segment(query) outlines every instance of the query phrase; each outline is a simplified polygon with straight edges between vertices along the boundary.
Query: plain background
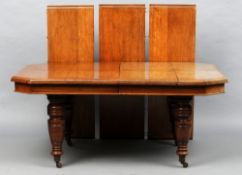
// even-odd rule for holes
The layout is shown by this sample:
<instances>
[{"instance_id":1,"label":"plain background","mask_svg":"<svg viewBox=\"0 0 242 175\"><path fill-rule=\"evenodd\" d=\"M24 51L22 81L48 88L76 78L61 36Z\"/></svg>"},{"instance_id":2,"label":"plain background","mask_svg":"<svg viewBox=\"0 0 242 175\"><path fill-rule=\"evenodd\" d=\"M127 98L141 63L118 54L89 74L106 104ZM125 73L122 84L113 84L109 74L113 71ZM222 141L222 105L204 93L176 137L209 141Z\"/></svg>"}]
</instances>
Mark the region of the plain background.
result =
<instances>
[{"instance_id":1,"label":"plain background","mask_svg":"<svg viewBox=\"0 0 242 175\"><path fill-rule=\"evenodd\" d=\"M31 0L0 0L0 7L0 174L25 174L56 174L61 175L73 173L78 174L132 175L141 174L223 174L233 174L237 175L242 173L242 155L241 151L242 145L242 118L241 114L242 106L242 21L242 0L182 0L144 1L139 0L125 1L84 1L72 0L68 1L46 0L37 1ZM47 54L46 5L51 4L87 4L95 4L95 24L97 24L98 11L98 4L105 3L149 3L192 3L197 5L197 41L196 58L197 62L201 62L214 64L230 79L226 87L226 94L214 96L196 98L195 119L195 131L194 140L189 144L190 153L187 159L190 164L189 169L181 169L175 154L175 147L171 145L171 142L151 141L107 141L89 140L77 141L74 148L65 147L65 154L63 158L64 168L56 169L49 152L50 148L46 121L48 117L46 113L47 100L45 96L18 94L13 92L14 88L9 78L26 64L47 62ZM97 39L97 25L94 31Z\"/></svg>"}]
</instances>

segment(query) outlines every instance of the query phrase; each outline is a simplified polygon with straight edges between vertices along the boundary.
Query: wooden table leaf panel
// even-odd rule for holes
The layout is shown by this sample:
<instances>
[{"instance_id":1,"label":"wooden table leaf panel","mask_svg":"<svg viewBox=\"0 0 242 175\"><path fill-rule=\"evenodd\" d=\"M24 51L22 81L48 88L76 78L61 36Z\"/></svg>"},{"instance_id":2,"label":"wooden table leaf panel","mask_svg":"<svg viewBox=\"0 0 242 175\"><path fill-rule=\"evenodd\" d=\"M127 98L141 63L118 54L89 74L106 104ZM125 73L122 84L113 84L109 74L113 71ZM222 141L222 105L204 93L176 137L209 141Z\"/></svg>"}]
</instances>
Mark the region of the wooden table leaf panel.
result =
<instances>
[{"instance_id":1,"label":"wooden table leaf panel","mask_svg":"<svg viewBox=\"0 0 242 175\"><path fill-rule=\"evenodd\" d=\"M148 96L148 118L149 130L148 135L150 139L172 138L176 141L178 157L184 167L188 167L185 158L188 153L188 140L192 138L193 122L193 97L199 95L206 96L224 93L224 84L228 81L214 65L199 63L195 63L195 5L150 5L149 61L145 62L145 5L101 5L99 15L99 44L100 55L99 62L94 62L94 11L93 6L48 6L48 63L28 65L10 79L15 83L15 92L47 95L49 101L48 112L50 118L48 122L50 138L52 145L52 153L57 167L61 167L60 157L63 153L62 144L65 137L68 144L72 146L71 137L75 135L83 137L93 138L95 130L95 107L94 95L100 95L101 138L128 138L144 138L144 96Z\"/></svg>"}]
</instances>

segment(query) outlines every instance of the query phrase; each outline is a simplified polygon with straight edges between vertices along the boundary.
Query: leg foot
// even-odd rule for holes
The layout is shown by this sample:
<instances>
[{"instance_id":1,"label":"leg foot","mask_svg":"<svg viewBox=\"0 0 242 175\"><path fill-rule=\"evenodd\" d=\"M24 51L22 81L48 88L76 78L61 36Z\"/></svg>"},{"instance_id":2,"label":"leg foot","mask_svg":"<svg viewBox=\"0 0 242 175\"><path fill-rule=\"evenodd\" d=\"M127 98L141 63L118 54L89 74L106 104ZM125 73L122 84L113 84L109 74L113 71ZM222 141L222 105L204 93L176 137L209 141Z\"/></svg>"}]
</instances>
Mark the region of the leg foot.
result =
<instances>
[{"instance_id":1,"label":"leg foot","mask_svg":"<svg viewBox=\"0 0 242 175\"><path fill-rule=\"evenodd\" d=\"M183 156L179 156L179 160L180 162L183 166L183 168L187 168L188 166L188 164L185 160L185 156L181 155Z\"/></svg>"},{"instance_id":2,"label":"leg foot","mask_svg":"<svg viewBox=\"0 0 242 175\"><path fill-rule=\"evenodd\" d=\"M188 167L188 163L185 160L185 158L188 153L188 143L192 130L192 97L187 96L185 97L171 97L171 112L174 119L175 127L175 135L177 147L177 155L179 156L179 160L185 169L186 168Z\"/></svg>"},{"instance_id":3,"label":"leg foot","mask_svg":"<svg viewBox=\"0 0 242 175\"><path fill-rule=\"evenodd\" d=\"M56 167L58 168L62 168L62 163L60 162L56 162Z\"/></svg>"},{"instance_id":4,"label":"leg foot","mask_svg":"<svg viewBox=\"0 0 242 175\"><path fill-rule=\"evenodd\" d=\"M58 168L62 168L62 163L60 161L60 156L56 156L55 158L54 156L54 159L56 163L56 167Z\"/></svg>"},{"instance_id":5,"label":"leg foot","mask_svg":"<svg viewBox=\"0 0 242 175\"><path fill-rule=\"evenodd\" d=\"M48 98L49 102L48 109L48 114L50 118L48 121L48 126L50 138L52 146L52 150L51 153L54 158L57 167L59 168L62 166L60 162L61 156L62 154L63 156L62 145L64 138L64 130L65 126L64 113L65 109L64 108L64 100L65 100L63 96L59 96L49 95Z\"/></svg>"}]
</instances>

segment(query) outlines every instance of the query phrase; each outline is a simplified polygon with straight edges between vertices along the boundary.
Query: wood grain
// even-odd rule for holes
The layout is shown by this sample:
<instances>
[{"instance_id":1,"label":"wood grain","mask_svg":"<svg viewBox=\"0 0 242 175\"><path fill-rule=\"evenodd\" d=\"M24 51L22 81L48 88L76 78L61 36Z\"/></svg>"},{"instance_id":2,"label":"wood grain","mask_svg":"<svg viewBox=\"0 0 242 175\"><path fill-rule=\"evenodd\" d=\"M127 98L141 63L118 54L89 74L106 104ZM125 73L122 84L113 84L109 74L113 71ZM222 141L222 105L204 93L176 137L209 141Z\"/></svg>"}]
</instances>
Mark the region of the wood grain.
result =
<instances>
[{"instance_id":1,"label":"wood grain","mask_svg":"<svg viewBox=\"0 0 242 175\"><path fill-rule=\"evenodd\" d=\"M12 77L12 81L18 83L38 85L45 84L68 85L66 84L87 85L95 84L98 85L163 85L186 86L213 85L227 83L227 78L213 65L209 64L186 62L187 63L169 62L149 62L111 62L91 63L70 64L35 64L27 66Z\"/></svg>"},{"instance_id":2,"label":"wood grain","mask_svg":"<svg viewBox=\"0 0 242 175\"><path fill-rule=\"evenodd\" d=\"M122 62L120 65L120 71L119 84L135 84L133 85L146 84L161 85L161 83L164 85L175 85L177 81L177 77L175 72L171 63L150 62Z\"/></svg>"},{"instance_id":3,"label":"wood grain","mask_svg":"<svg viewBox=\"0 0 242 175\"><path fill-rule=\"evenodd\" d=\"M197 84L195 85L214 84L222 84L227 81L225 77L214 65L208 64L197 63L195 64L188 63L186 62L187 63L182 63L182 65L181 67L181 63L172 63L173 68L176 73L176 74L178 81L177 85L186 85L193 84L191 85Z\"/></svg>"},{"instance_id":4,"label":"wood grain","mask_svg":"<svg viewBox=\"0 0 242 175\"><path fill-rule=\"evenodd\" d=\"M150 5L150 23L149 46L149 61L179 62L192 61L192 63L195 59L195 35L196 7L193 5Z\"/></svg>"},{"instance_id":5,"label":"wood grain","mask_svg":"<svg viewBox=\"0 0 242 175\"><path fill-rule=\"evenodd\" d=\"M101 5L99 12L99 46L100 56L99 60L102 61L144 61L145 59L145 6L143 5Z\"/></svg>"},{"instance_id":6,"label":"wood grain","mask_svg":"<svg viewBox=\"0 0 242 175\"><path fill-rule=\"evenodd\" d=\"M89 61L93 62L94 58L94 10L93 6L49 6L48 9L48 61L58 63L77 63L85 61Z\"/></svg>"},{"instance_id":7,"label":"wood grain","mask_svg":"<svg viewBox=\"0 0 242 175\"><path fill-rule=\"evenodd\" d=\"M45 64L29 65L11 78L16 84L16 91L33 94L71 94L75 95L86 94L92 95L97 94L102 94L117 95L121 94L126 95L210 95L224 92L224 85L227 81L226 77L221 74L215 66L209 64L193 63L187 63L169 62L164 63L160 62L119 62L103 62L99 63L62 64Z\"/></svg>"}]
</instances>

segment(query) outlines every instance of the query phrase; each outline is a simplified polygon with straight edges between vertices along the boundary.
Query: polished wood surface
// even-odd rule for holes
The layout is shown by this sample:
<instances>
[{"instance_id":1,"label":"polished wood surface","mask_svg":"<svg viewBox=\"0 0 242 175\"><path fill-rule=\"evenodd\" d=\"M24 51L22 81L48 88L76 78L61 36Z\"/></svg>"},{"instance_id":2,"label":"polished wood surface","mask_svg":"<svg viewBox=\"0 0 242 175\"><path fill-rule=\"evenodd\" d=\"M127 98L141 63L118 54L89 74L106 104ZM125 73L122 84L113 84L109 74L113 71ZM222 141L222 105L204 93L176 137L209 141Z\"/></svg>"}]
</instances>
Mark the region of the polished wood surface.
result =
<instances>
[{"instance_id":1,"label":"polished wood surface","mask_svg":"<svg viewBox=\"0 0 242 175\"><path fill-rule=\"evenodd\" d=\"M222 93L224 92L224 84L227 80L213 65L194 63L185 63L172 62L168 63L154 62L149 63L145 62L138 62L126 63L128 62L111 63L111 65L117 65L109 68L110 63L103 62L101 63L65 64L40 64L28 66L11 78L16 84L16 91L19 92L45 94L94 94L115 94L138 95L175 95L176 93L182 95L206 95ZM163 72L159 71L163 66ZM169 79L167 75L174 78ZM149 70L150 64L152 68ZM150 77L147 75L153 75Z\"/></svg>"},{"instance_id":2,"label":"polished wood surface","mask_svg":"<svg viewBox=\"0 0 242 175\"><path fill-rule=\"evenodd\" d=\"M214 65L208 64L202 64L178 63L173 63L173 66L174 70L176 73L178 81L178 85L190 85L188 84L194 85L194 84L198 85L202 85L207 84L207 85L214 84L222 84L226 82L226 78L220 73Z\"/></svg>"},{"instance_id":3,"label":"polished wood surface","mask_svg":"<svg viewBox=\"0 0 242 175\"><path fill-rule=\"evenodd\" d=\"M113 62L122 61L145 61L145 5L100 5L99 14L99 47L100 55L99 60L102 61L110 61L108 62L115 61Z\"/></svg>"},{"instance_id":4,"label":"polished wood surface","mask_svg":"<svg viewBox=\"0 0 242 175\"><path fill-rule=\"evenodd\" d=\"M48 61L56 63L76 63L86 61L94 61L94 6L49 6L48 9Z\"/></svg>"},{"instance_id":5,"label":"polished wood surface","mask_svg":"<svg viewBox=\"0 0 242 175\"><path fill-rule=\"evenodd\" d=\"M150 27L149 32L150 30L149 43L149 61L179 62L190 61L195 61L195 33L196 5L150 5Z\"/></svg>"},{"instance_id":6,"label":"polished wood surface","mask_svg":"<svg viewBox=\"0 0 242 175\"><path fill-rule=\"evenodd\" d=\"M19 83L36 85L47 84L61 84L68 85L66 84L88 85L92 84L105 85L163 85L186 86L212 85L223 84L227 82L227 80L223 74L219 72L215 66L209 64L195 63L184 63L172 62L168 63L156 62L131 62L101 63L96 62L96 63L65 64L36 64L28 66L12 77L12 81Z\"/></svg>"}]
</instances>

